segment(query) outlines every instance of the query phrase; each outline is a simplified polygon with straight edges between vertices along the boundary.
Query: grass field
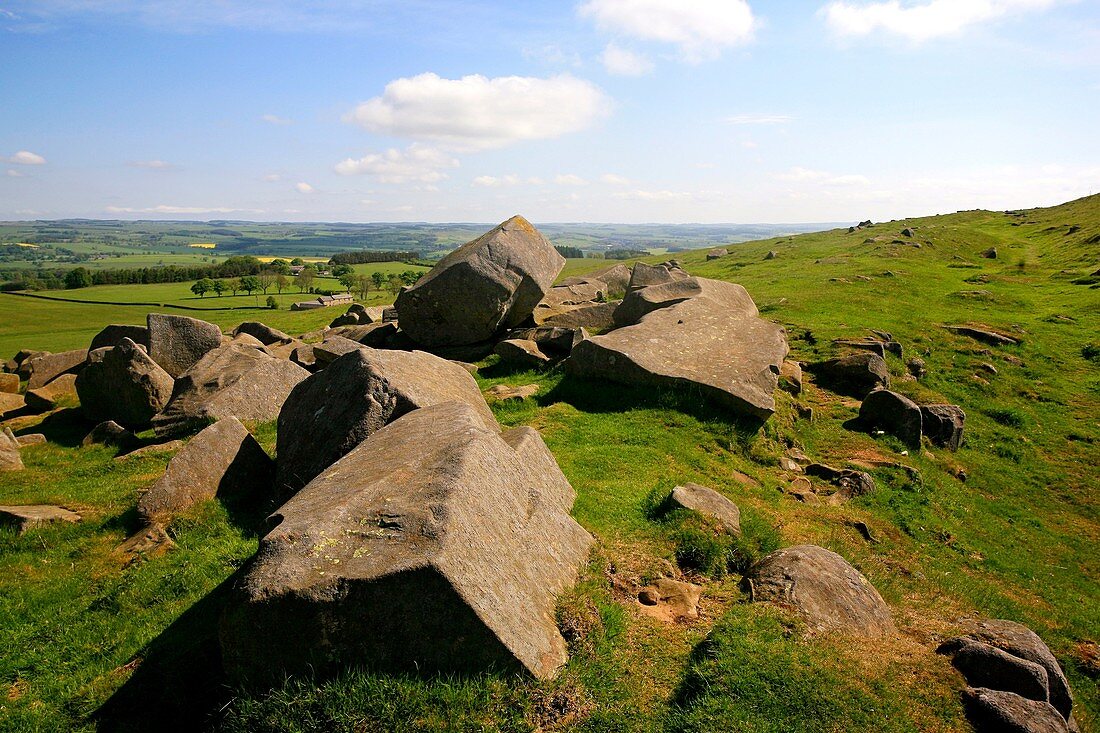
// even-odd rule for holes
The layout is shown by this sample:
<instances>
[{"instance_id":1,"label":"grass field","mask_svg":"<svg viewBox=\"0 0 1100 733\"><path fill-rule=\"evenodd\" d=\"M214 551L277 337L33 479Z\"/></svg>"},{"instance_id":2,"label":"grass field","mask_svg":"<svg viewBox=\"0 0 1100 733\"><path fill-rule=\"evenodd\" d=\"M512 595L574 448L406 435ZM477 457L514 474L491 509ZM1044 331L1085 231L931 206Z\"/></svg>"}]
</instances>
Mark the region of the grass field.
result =
<instances>
[{"instance_id":1,"label":"grass field","mask_svg":"<svg viewBox=\"0 0 1100 733\"><path fill-rule=\"evenodd\" d=\"M706 263L704 252L679 256L691 273L743 283L766 316L787 325L793 358L810 361L833 353L830 340L884 329L927 363L928 377L907 382L903 360L887 358L897 389L920 400L957 403L967 411L966 442L957 454L933 448L904 456L901 443L846 429L859 404L808 385L803 401L814 408L814 421L796 420L792 397L777 391L778 413L757 432L685 394L568 381L560 372L514 372L488 359L478 377L483 389L497 383L541 385L537 398L493 408L502 424L537 426L579 494L573 514L599 541L591 566L576 590L562 600L558 616L571 633L571 661L556 681L541 683L495 675L450 679L416 679L375 674L365 665L328 681L292 680L272 692L250 692L225 686L218 674L216 626L226 589L257 545L257 524L266 511L207 503L169 526L178 550L125 568L110 552L135 526L134 497L163 471L164 457L117 463L106 449L76 447L87 428L74 409L15 425L18 432L47 431L51 444L23 450L29 470L0 478L3 503L55 502L83 510L85 522L19 537L0 530L0 650L0 730L145 730L151 719L167 728L245 731L548 731L700 733L729 730L776 733L969 731L958 698L963 680L933 648L965 618L1008 617L1035 628L1058 656L1075 691L1078 722L1085 733L1100 731L1096 654L1100 622L1100 479L1100 292L1090 274L1100 266L1100 196L1056 208L1012 214L975 212L738 244L728 257ZM706 586L700 620L670 626L648 618L608 578L651 578L675 559L682 540L675 524L650 520L653 499L689 480L723 491L742 508L745 558L781 545L817 543L843 554L877 586L893 612L901 634L885 643L803 635L799 620L783 610L745 603L735 573L690 576ZM789 445L832 465L859 456L900 462L917 469L920 479L895 469L874 470L878 490L840 506L802 504L788 495L776 462ZM17 314L0 309L0 346L10 350L39 329L58 342L97 330L73 318L73 306L37 301ZM974 321L1018 335L1020 346L990 348L948 331L942 325ZM281 318L313 316L279 311L253 314L287 331ZM274 426L253 426L265 448L274 449ZM849 524L864 521L879 541L869 544ZM601 260L569 263L574 274L608 265ZM105 311L94 318L136 323ZM740 472L756 479L758 487L735 479ZM28 321L14 334L9 317ZM993 245L997 260L979 256Z\"/></svg>"}]
</instances>

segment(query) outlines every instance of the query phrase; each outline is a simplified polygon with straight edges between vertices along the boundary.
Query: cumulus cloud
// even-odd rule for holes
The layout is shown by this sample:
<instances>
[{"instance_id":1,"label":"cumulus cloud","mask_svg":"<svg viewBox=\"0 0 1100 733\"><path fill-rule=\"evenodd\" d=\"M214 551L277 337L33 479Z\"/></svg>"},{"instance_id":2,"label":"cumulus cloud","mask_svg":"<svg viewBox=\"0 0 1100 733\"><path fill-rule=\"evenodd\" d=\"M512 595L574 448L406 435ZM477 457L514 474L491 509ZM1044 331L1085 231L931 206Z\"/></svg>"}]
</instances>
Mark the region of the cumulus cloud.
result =
<instances>
[{"instance_id":1,"label":"cumulus cloud","mask_svg":"<svg viewBox=\"0 0 1100 733\"><path fill-rule=\"evenodd\" d=\"M167 214L199 214L222 213L262 213L262 210L252 209L240 209L221 207L187 207L168 205L157 205L157 206L141 208L109 206L104 210L109 213L144 213Z\"/></svg>"},{"instance_id":2,"label":"cumulus cloud","mask_svg":"<svg viewBox=\"0 0 1100 733\"><path fill-rule=\"evenodd\" d=\"M381 183L401 183L416 182L429 184L438 182L447 178L445 170L459 166L459 161L448 154L436 148L420 144L414 144L403 150L392 148L382 153L372 153L358 159L346 159L335 166L335 171L342 175L358 175L362 174L374 176Z\"/></svg>"},{"instance_id":3,"label":"cumulus cloud","mask_svg":"<svg viewBox=\"0 0 1100 733\"><path fill-rule=\"evenodd\" d=\"M8 158L8 162L13 164L33 166L36 165L45 165L47 161L44 157L35 153L25 150L21 150Z\"/></svg>"},{"instance_id":4,"label":"cumulus cloud","mask_svg":"<svg viewBox=\"0 0 1100 733\"><path fill-rule=\"evenodd\" d=\"M957 34L971 26L1008 15L1048 9L1062 0L926 0L922 2L904 4L899 0L888 0L884 2L851 2L840 0L828 4L821 10L827 24L834 34L843 37L867 36L880 31L902 36L916 42Z\"/></svg>"},{"instance_id":5,"label":"cumulus cloud","mask_svg":"<svg viewBox=\"0 0 1100 733\"><path fill-rule=\"evenodd\" d=\"M299 193L306 194L310 194L316 192L313 186L306 182L299 182L295 184L295 188Z\"/></svg>"},{"instance_id":6,"label":"cumulus cloud","mask_svg":"<svg viewBox=\"0 0 1100 733\"><path fill-rule=\"evenodd\" d=\"M272 114L265 114L261 116L261 120L273 125L282 126L293 124L293 120Z\"/></svg>"},{"instance_id":7,"label":"cumulus cloud","mask_svg":"<svg viewBox=\"0 0 1100 733\"><path fill-rule=\"evenodd\" d=\"M581 177L574 174L559 174L554 179L554 183L565 186L584 186L588 185L588 181Z\"/></svg>"},{"instance_id":8,"label":"cumulus cloud","mask_svg":"<svg viewBox=\"0 0 1100 733\"><path fill-rule=\"evenodd\" d=\"M601 90L589 82L567 75L544 78L510 76L493 78L475 74L457 79L444 79L432 72L413 77L398 79L387 84L382 95L361 103L345 118L373 132L431 142L458 150L480 150L504 147L521 141L555 138L587 128L608 112L611 103Z\"/></svg>"},{"instance_id":9,"label":"cumulus cloud","mask_svg":"<svg viewBox=\"0 0 1100 733\"><path fill-rule=\"evenodd\" d=\"M654 68L653 62L646 57L619 46L613 42L608 44L602 53L600 59L606 70L613 75L626 76L642 76L651 72Z\"/></svg>"},{"instance_id":10,"label":"cumulus cloud","mask_svg":"<svg viewBox=\"0 0 1100 733\"><path fill-rule=\"evenodd\" d=\"M790 123L793 118L787 115L763 114L741 114L729 117L725 120L728 124L739 125L778 125Z\"/></svg>"},{"instance_id":11,"label":"cumulus cloud","mask_svg":"<svg viewBox=\"0 0 1100 733\"><path fill-rule=\"evenodd\" d=\"M600 28L627 37L676 45L685 61L695 62L716 57L725 49L751 41L757 24L749 3L745 0L634 0L588 0L579 7L580 16L593 19Z\"/></svg>"}]
</instances>

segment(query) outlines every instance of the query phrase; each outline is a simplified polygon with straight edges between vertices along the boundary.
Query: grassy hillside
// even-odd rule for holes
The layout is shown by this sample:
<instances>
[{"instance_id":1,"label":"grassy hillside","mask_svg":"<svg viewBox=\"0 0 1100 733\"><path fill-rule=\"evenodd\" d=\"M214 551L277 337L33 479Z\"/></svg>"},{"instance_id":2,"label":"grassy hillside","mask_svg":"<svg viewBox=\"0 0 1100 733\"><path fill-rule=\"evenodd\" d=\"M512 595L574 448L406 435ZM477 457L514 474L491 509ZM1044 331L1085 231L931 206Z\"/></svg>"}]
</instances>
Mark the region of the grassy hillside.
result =
<instances>
[{"instance_id":1,"label":"grassy hillside","mask_svg":"<svg viewBox=\"0 0 1100 733\"><path fill-rule=\"evenodd\" d=\"M217 674L216 621L226 586L256 547L259 511L211 503L170 525L178 550L125 568L110 551L135 527L134 497L163 470L164 456L115 463L106 449L77 447L85 429L71 410L19 425L17 432L47 431L51 445L23 450L29 470L0 477L2 503L54 502L84 510L84 523L18 537L0 530L0 699L0 730L147 729L150 719L165 727L214 727L231 731L691 731L968 731L957 696L964 681L933 648L965 618L1002 617L1024 622L1042 635L1067 670L1083 731L1100 731L1097 654L1100 619L1100 474L1100 292L1090 274L1100 267L1100 196L1050 209L1007 213L970 212L736 245L728 257L706 263L704 251L681 258L689 272L744 283L766 316L788 327L793 359L812 360L834 353L830 340L884 329L927 363L928 377L907 382L904 361L888 356L896 389L921 400L957 403L967 411L966 442L958 454L932 448L904 456L901 443L845 429L859 404L809 385L802 401L814 408L814 421L796 420L792 397L777 392L778 413L757 432L687 395L568 381L559 373L510 372L490 359L478 377L484 389L496 383L541 385L536 399L494 408L502 424L537 426L579 494L573 514L599 541L589 571L558 612L573 658L556 681L541 684L502 676L427 680L370 674L369 665L326 681L293 680L265 695L227 688ZM705 550L705 532L652 516L653 501L686 480L707 484L742 507L744 532L735 567L778 546L811 542L839 551L871 580L891 606L901 634L888 642L805 636L797 618L779 609L745 603L735 571L688 575L706 587L700 620L670 625L647 617L621 588L655 576L691 550ZM789 495L777 462L789 446L835 466L851 459L885 459L917 470L876 469L877 492L838 506L802 504ZM989 347L943 329L943 325L979 322L1019 337L1019 347ZM19 313L41 331L67 330L64 305L41 301ZM267 449L274 446L273 426L254 426ZM850 524L865 521L878 542L867 542ZM994 246L997 260L980 256Z\"/></svg>"}]
</instances>

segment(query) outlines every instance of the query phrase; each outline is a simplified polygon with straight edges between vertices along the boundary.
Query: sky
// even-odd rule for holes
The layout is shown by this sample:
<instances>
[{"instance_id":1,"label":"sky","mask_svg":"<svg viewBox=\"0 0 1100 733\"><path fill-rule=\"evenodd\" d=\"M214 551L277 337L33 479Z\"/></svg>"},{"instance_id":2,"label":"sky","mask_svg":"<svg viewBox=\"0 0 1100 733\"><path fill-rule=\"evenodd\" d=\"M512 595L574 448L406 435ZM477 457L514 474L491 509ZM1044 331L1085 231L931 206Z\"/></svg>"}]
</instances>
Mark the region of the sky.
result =
<instances>
[{"instance_id":1,"label":"sky","mask_svg":"<svg viewBox=\"0 0 1100 733\"><path fill-rule=\"evenodd\" d=\"M775 223L883 220L977 208L998 209L1052 205L1100 191L1100 0L597 0L520 2L421 0L0 0L0 219L106 218L212 220L497 222L519 212L534 222L688 223Z\"/></svg>"}]
</instances>

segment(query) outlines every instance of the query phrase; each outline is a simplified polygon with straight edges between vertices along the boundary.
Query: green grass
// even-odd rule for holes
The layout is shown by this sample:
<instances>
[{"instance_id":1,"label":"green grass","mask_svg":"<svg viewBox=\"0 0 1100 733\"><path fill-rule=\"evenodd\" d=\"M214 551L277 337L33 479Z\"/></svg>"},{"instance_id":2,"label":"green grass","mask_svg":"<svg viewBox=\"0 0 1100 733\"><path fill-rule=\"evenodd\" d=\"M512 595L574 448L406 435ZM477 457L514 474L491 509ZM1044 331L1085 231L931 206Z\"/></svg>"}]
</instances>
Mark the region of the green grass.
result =
<instances>
[{"instance_id":1,"label":"green grass","mask_svg":"<svg viewBox=\"0 0 1100 733\"><path fill-rule=\"evenodd\" d=\"M870 327L890 331L930 372L922 381L906 381L904 360L887 357L897 389L923 402L951 402L967 411L966 440L958 454L931 447L904 457L899 442L848 430L859 404L808 385L802 400L814 408L814 422L796 420L793 398L777 392L778 413L758 431L708 406L692 395L574 382L559 372L515 372L489 358L479 376L480 385L539 383L535 399L493 407L501 424L537 426L578 494L573 516L599 540L593 560L577 588L560 602L559 619L573 656L556 681L540 683L494 675L462 679L419 679L374 674L364 665L329 680L293 680L266 694L226 688L217 673L216 623L227 585L256 546L257 510L206 504L169 527L179 549L125 568L110 551L133 527L135 496L163 470L164 457L117 464L106 449L76 447L85 428L69 410L44 424L52 444L24 450L28 471L0 477L0 497L5 503L54 502L86 510L85 522L17 537L0 531L0 696L0 730L144 729L150 719L229 730L572 731L967 731L958 697L963 681L933 649L965 617L1005 617L1030 625L1049 643L1070 677L1082 730L1098 731L1100 692L1078 645L1096 641L1100 622L1100 516L1097 508L1100 366L1092 358L1100 315L1100 289L1074 283L1100 266L1100 197L1020 216L981 211L883 224L852 234L839 230L732 246L729 257L705 263L705 252L678 255L692 273L742 282L767 316L788 326L793 358L812 360L833 354L832 338L862 336ZM901 633L896 639L871 643L804 635L797 619L777 609L747 604L738 587L739 569L774 546L809 542L837 550L865 574L889 602ZM34 339L70 347L85 343L103 322L140 322L139 309L81 306L0 296L0 354ZM917 470L875 469L877 491L839 506L801 504L785 494L776 462L788 445L833 465L858 456L902 462ZM621 586L652 579L688 555L701 558L691 579L706 586L701 619L672 626L643 616ZM692 481L713 487L742 508L745 538L733 543L690 514L660 512L659 503L676 484ZM988 347L942 329L942 325L978 321L1021 337L1019 347ZM222 311L208 318L223 325L255 316L287 331L307 330L302 314ZM921 248L892 244L906 226L915 227ZM608 262L570 261L573 273L600 269ZM869 544L849 525L865 521L878 541ZM273 448L274 428L255 426L264 447ZM988 298L959 298L956 292L988 289ZM977 254L995 244L1002 258L986 261ZM42 430L31 421L16 432Z\"/></svg>"}]
</instances>

